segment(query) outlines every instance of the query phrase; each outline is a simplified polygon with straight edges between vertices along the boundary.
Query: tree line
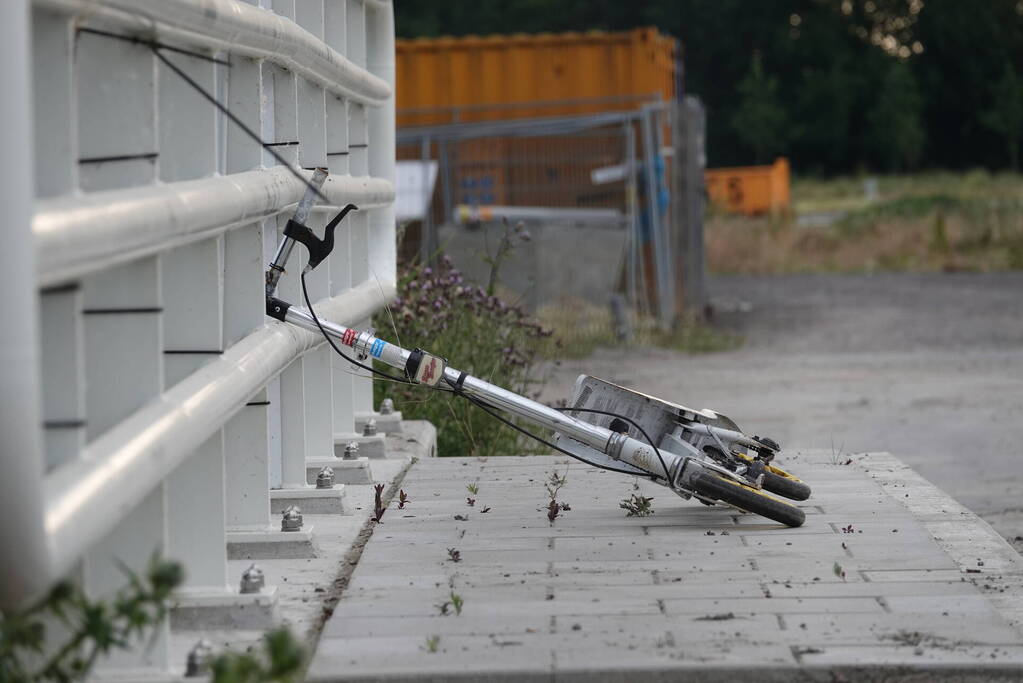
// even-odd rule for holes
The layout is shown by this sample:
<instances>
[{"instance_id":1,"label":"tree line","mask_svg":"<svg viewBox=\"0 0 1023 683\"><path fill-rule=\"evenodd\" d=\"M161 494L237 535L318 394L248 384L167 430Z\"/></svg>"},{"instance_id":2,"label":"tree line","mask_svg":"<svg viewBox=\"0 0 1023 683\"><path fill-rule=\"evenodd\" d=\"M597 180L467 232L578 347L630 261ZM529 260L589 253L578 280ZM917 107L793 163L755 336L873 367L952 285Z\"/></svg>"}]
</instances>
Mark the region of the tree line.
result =
<instances>
[{"instance_id":1,"label":"tree line","mask_svg":"<svg viewBox=\"0 0 1023 683\"><path fill-rule=\"evenodd\" d=\"M395 4L398 36L421 37L598 30L616 31L651 25L680 40L682 91L701 97L708 111L707 151L710 166L761 163L781 155L788 156L799 171L826 174L864 171L901 171L925 168L960 168L1019 169L1023 126L1023 0L636 0L626 3L604 0L403 0Z\"/></svg>"}]
</instances>

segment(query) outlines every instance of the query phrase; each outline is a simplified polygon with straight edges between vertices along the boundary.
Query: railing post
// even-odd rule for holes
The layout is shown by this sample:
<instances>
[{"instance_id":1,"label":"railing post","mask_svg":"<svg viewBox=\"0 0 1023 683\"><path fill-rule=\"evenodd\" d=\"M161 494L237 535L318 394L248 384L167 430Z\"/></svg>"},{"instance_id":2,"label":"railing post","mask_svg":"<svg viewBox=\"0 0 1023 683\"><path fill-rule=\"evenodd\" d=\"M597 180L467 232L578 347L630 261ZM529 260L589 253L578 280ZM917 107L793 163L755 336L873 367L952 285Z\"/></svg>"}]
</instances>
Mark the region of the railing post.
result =
<instances>
[{"instance_id":1,"label":"railing post","mask_svg":"<svg viewBox=\"0 0 1023 683\"><path fill-rule=\"evenodd\" d=\"M351 282L353 286L380 278L370 265L371 243L378 240L394 239L392 234L370 234L371 217L365 212L359 212L351 223ZM360 370L353 373L353 407L357 440L360 444L360 452L371 457L383 457L385 448L383 435L364 436L360 434L361 424L373 414L373 379L365 372ZM370 120L380 109L369 110L362 104L350 103L350 171L353 176L370 176ZM371 30L372 12L368 10L365 4L348 0L348 57L358 66L367 66L368 51L374 47L367 41ZM357 326L364 329L371 326L372 320L358 321Z\"/></svg>"},{"instance_id":2,"label":"railing post","mask_svg":"<svg viewBox=\"0 0 1023 683\"><path fill-rule=\"evenodd\" d=\"M31 599L47 588L46 579L50 574L46 534L43 525L42 483L44 462L40 423L39 348L34 243L31 229L33 176L31 97L29 73L29 13L27 0L13 0L0 4L0 58L6 66L0 73L0 88L5 95L0 99L0 143L7 159L0 172L0 201L5 209L4 251L9 262L0 273L5 299L19 314L12 324L0 325L0 362L4 368L4 381L0 383L0 433L4 434L0 462L0 544L5 548L18 548L18 553L5 553L4 579L0 584L0 608L9 608Z\"/></svg>"},{"instance_id":3,"label":"railing post","mask_svg":"<svg viewBox=\"0 0 1023 683\"><path fill-rule=\"evenodd\" d=\"M344 99L334 96L327 96L327 121L326 132L328 169L331 174L350 174L349 126L349 103ZM353 379L352 375L353 365L333 354L331 358L333 383L333 434L354 434ZM346 225L342 225L335 233L335 248L329 259L331 274L331 295L337 295L352 287L350 234L354 218L353 214ZM348 2L325 3L325 41L334 49L343 54L347 53L347 16Z\"/></svg>"},{"instance_id":4,"label":"railing post","mask_svg":"<svg viewBox=\"0 0 1023 683\"><path fill-rule=\"evenodd\" d=\"M223 433L219 430L167 479L168 529L168 555L185 565L184 605L190 606L207 594L222 595L229 592L227 576L225 487ZM161 258L164 299L164 360L167 386L172 386L223 352L223 238L216 238L174 249ZM180 78L162 64L158 65L161 157L160 178L165 182L194 179L217 171L217 113ZM177 53L169 58L211 93L216 90L216 64ZM187 147L173 144L187 135L197 144Z\"/></svg>"},{"instance_id":5,"label":"railing post","mask_svg":"<svg viewBox=\"0 0 1023 683\"><path fill-rule=\"evenodd\" d=\"M86 437L91 442L163 391L162 293L160 283L160 256L142 259L83 278ZM154 58L147 48L100 35L79 33L76 40L76 80L85 83L105 82L107 88L78 87L79 178L83 191L118 189L153 182L158 162ZM81 566L84 588L93 596L108 596L126 584L120 565L142 573L155 553L166 554L166 501L164 485L158 486L103 539L86 553ZM101 669L152 668L163 670L168 667L168 625L166 620L156 628L151 647L113 654L97 666Z\"/></svg>"},{"instance_id":6,"label":"railing post","mask_svg":"<svg viewBox=\"0 0 1023 683\"><path fill-rule=\"evenodd\" d=\"M228 556L233 559L253 558L255 554L275 555L282 544L299 547L286 550L291 555L312 551L309 529L285 534L271 517L270 496L270 465L274 442L279 449L279 436L272 431L271 403L280 401L279 383L273 382L252 398L224 427L227 496ZM276 249L275 217L227 234L225 238L224 342L228 347L265 323L264 272L269 255ZM269 67L264 61L234 60L229 75L229 109L265 140L273 137L273 78ZM263 166L272 158L234 125L227 125L227 171L233 173Z\"/></svg>"},{"instance_id":7,"label":"railing post","mask_svg":"<svg viewBox=\"0 0 1023 683\"><path fill-rule=\"evenodd\" d=\"M87 437L90 442L163 391L162 297L160 289L159 257L151 257L90 276L83 283ZM165 488L162 484L151 493L101 541L86 553L82 566L82 577L87 591L94 596L108 596L124 586L125 578L118 566L126 566L138 572L144 571L154 553L166 555L166 505ZM157 626L152 648L138 648L131 652L118 652L100 664L100 668L145 668L167 669L168 663L167 622Z\"/></svg>"},{"instance_id":8,"label":"railing post","mask_svg":"<svg viewBox=\"0 0 1023 683\"><path fill-rule=\"evenodd\" d=\"M330 373L333 350L324 344L307 354L303 359L305 378L305 400L307 439L306 458L315 460L333 459L333 388ZM303 167L327 167L326 102L324 89L301 78L298 85L298 132L300 161ZM298 24L320 38L324 37L324 3L301 3L296 6ZM310 299L314 302L330 296L331 267L334 261L329 259L306 276ZM313 230L320 235L328 217L323 211L311 215ZM337 232L345 232L348 226L340 225Z\"/></svg>"}]
</instances>

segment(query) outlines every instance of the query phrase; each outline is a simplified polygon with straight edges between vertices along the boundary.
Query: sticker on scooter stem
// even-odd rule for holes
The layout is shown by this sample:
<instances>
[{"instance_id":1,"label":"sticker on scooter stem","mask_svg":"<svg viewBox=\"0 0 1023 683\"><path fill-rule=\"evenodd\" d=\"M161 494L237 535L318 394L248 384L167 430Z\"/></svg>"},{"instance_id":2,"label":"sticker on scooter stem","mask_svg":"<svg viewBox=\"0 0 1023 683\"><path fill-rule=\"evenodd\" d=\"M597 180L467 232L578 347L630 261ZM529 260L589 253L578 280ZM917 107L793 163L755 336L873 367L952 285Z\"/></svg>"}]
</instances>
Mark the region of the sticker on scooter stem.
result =
<instances>
[{"instance_id":1,"label":"sticker on scooter stem","mask_svg":"<svg viewBox=\"0 0 1023 683\"><path fill-rule=\"evenodd\" d=\"M343 344L352 347L356 341L357 333L355 329L347 328L344 333L341 340Z\"/></svg>"},{"instance_id":2,"label":"sticker on scooter stem","mask_svg":"<svg viewBox=\"0 0 1023 683\"><path fill-rule=\"evenodd\" d=\"M411 381L435 387L440 382L444 375L446 363L443 359L418 349L416 349L409 354L405 369L406 375Z\"/></svg>"},{"instance_id":3,"label":"sticker on scooter stem","mask_svg":"<svg viewBox=\"0 0 1023 683\"><path fill-rule=\"evenodd\" d=\"M370 352L373 357L379 358L381 355L387 343L380 339L376 339L373 343L371 347Z\"/></svg>"}]
</instances>

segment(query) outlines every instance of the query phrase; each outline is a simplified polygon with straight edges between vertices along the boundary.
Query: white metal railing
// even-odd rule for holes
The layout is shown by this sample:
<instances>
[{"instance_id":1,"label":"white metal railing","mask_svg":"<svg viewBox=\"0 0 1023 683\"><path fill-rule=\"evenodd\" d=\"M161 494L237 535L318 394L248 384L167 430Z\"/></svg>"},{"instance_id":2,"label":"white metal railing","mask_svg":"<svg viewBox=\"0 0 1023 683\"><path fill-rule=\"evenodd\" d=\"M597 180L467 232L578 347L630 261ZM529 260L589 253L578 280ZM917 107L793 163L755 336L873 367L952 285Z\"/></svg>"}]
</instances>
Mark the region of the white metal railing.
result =
<instances>
[{"instance_id":1,"label":"white metal railing","mask_svg":"<svg viewBox=\"0 0 1023 683\"><path fill-rule=\"evenodd\" d=\"M332 206L356 203L361 210L339 227L335 252L308 280L320 316L348 325L362 323L395 294L393 14L390 2L353 0L15 0L0 4L0 58L13 67L0 73L0 133L7 155L0 192L9 222L0 281L17 320L0 327L0 434L0 608L14 608L71 572L95 595L110 591L124 579L115 563L141 566L154 549L185 563L192 593L237 594L237 577L228 576L225 542L235 533L273 533L268 489L305 484L282 481L281 471L303 471L306 459L333 453L334 435L354 431L354 412L371 404L371 384L336 361L315 335L264 317L263 270L305 186L154 59L152 41L185 51L165 54L298 167L328 166L330 175L323 191ZM165 624L153 647L102 663L106 668L170 668ZM298 302L297 277L291 272L280 281L280 296ZM325 213L319 209L309 226L322 229Z\"/></svg>"},{"instance_id":2,"label":"white metal railing","mask_svg":"<svg viewBox=\"0 0 1023 683\"><path fill-rule=\"evenodd\" d=\"M284 167L270 169L190 181L44 200L38 203L32 225L38 257L37 268L40 285L48 286L171 249L188 243L212 238L223 232L293 210L306 188ZM384 208L393 203L394 191L390 181L381 178L334 176L327 179L321 191L331 200L331 205L319 204L317 210L336 210L350 201L364 210Z\"/></svg>"},{"instance_id":3,"label":"white metal railing","mask_svg":"<svg viewBox=\"0 0 1023 683\"><path fill-rule=\"evenodd\" d=\"M81 12L92 20L102 20L135 31L144 31L154 37L209 49L223 50L236 55L269 60L342 97L365 104L380 106L389 100L392 88L390 83L352 62L293 21L238 0L65 0L37 0L36 5L71 12Z\"/></svg>"}]
</instances>

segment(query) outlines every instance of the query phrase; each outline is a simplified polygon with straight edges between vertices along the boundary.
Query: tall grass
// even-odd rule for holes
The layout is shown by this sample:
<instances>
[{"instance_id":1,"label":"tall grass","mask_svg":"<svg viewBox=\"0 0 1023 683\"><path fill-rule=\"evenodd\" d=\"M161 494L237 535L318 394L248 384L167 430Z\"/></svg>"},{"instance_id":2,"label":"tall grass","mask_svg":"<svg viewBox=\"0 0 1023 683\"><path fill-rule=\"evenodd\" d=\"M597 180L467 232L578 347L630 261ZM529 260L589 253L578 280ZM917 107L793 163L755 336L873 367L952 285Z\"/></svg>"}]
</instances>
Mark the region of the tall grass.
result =
<instances>
[{"instance_id":1,"label":"tall grass","mask_svg":"<svg viewBox=\"0 0 1023 683\"><path fill-rule=\"evenodd\" d=\"M836 221L825 227L800 225L794 216L748 219L717 214L708 219L706 237L708 265L713 272L766 274L771 273L872 271L951 271L962 270L991 271L1023 268L1023 176L1005 174L993 177L980 171L963 174L933 174L879 178L880 200L869 203L862 199L862 182L849 179L797 182L793 188L797 211L836 211Z\"/></svg>"}]
</instances>

